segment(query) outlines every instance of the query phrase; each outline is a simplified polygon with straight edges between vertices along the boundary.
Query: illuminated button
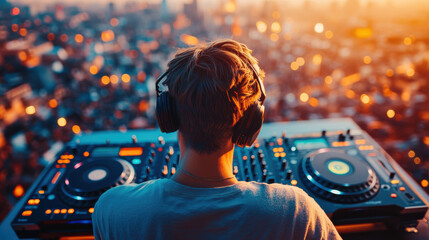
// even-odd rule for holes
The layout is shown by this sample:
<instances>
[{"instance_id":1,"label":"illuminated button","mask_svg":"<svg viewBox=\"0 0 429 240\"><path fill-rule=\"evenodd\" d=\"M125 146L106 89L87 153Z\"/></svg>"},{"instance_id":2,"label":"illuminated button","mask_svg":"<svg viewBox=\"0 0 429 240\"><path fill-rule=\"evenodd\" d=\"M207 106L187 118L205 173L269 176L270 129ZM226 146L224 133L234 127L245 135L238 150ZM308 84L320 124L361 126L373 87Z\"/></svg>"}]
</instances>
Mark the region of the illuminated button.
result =
<instances>
[{"instance_id":1,"label":"illuminated button","mask_svg":"<svg viewBox=\"0 0 429 240\"><path fill-rule=\"evenodd\" d=\"M391 198L396 198L397 196L397 194L393 193L389 196L391 196Z\"/></svg>"},{"instance_id":2,"label":"illuminated button","mask_svg":"<svg viewBox=\"0 0 429 240\"><path fill-rule=\"evenodd\" d=\"M399 180L395 179L393 180L391 180L391 184L398 184L399 182Z\"/></svg>"},{"instance_id":3,"label":"illuminated button","mask_svg":"<svg viewBox=\"0 0 429 240\"><path fill-rule=\"evenodd\" d=\"M44 194L46 192L43 190L39 190L38 193L40 194Z\"/></svg>"},{"instance_id":4,"label":"illuminated button","mask_svg":"<svg viewBox=\"0 0 429 240\"><path fill-rule=\"evenodd\" d=\"M29 199L27 203L29 205L34 205L34 199Z\"/></svg>"},{"instance_id":5,"label":"illuminated button","mask_svg":"<svg viewBox=\"0 0 429 240\"><path fill-rule=\"evenodd\" d=\"M141 160L137 158L132 160L132 164L133 164L137 165L141 163Z\"/></svg>"},{"instance_id":6,"label":"illuminated button","mask_svg":"<svg viewBox=\"0 0 429 240\"><path fill-rule=\"evenodd\" d=\"M34 204L37 205L40 203L40 199L34 199Z\"/></svg>"},{"instance_id":7,"label":"illuminated button","mask_svg":"<svg viewBox=\"0 0 429 240\"><path fill-rule=\"evenodd\" d=\"M297 185L297 180L292 180L291 183L293 185Z\"/></svg>"},{"instance_id":8,"label":"illuminated button","mask_svg":"<svg viewBox=\"0 0 429 240\"><path fill-rule=\"evenodd\" d=\"M125 147L120 149L119 156L139 156L143 154L143 148L139 147Z\"/></svg>"},{"instance_id":9,"label":"illuminated button","mask_svg":"<svg viewBox=\"0 0 429 240\"><path fill-rule=\"evenodd\" d=\"M75 210L73 208L70 208L70 210L69 208L67 212L70 214L73 214Z\"/></svg>"},{"instance_id":10,"label":"illuminated button","mask_svg":"<svg viewBox=\"0 0 429 240\"><path fill-rule=\"evenodd\" d=\"M61 214L63 214L67 213L67 209L61 209Z\"/></svg>"},{"instance_id":11,"label":"illuminated button","mask_svg":"<svg viewBox=\"0 0 429 240\"><path fill-rule=\"evenodd\" d=\"M89 152L87 151L86 150L83 154L83 156L88 157L89 156Z\"/></svg>"},{"instance_id":12,"label":"illuminated button","mask_svg":"<svg viewBox=\"0 0 429 240\"><path fill-rule=\"evenodd\" d=\"M372 150L375 148L371 145L361 145L363 146L359 146L359 150L365 151L363 150L367 151Z\"/></svg>"},{"instance_id":13,"label":"illuminated button","mask_svg":"<svg viewBox=\"0 0 429 240\"><path fill-rule=\"evenodd\" d=\"M55 209L54 212L54 214L59 214L60 212L60 210L59 209Z\"/></svg>"},{"instance_id":14,"label":"illuminated button","mask_svg":"<svg viewBox=\"0 0 429 240\"><path fill-rule=\"evenodd\" d=\"M406 190L405 187L400 187L399 190L401 191L405 191Z\"/></svg>"},{"instance_id":15,"label":"illuminated button","mask_svg":"<svg viewBox=\"0 0 429 240\"><path fill-rule=\"evenodd\" d=\"M61 174L60 170L59 172L57 172L51 181L52 184L55 184Z\"/></svg>"},{"instance_id":16,"label":"illuminated button","mask_svg":"<svg viewBox=\"0 0 429 240\"><path fill-rule=\"evenodd\" d=\"M67 164L70 163L70 160L66 159L67 160L63 160L63 163Z\"/></svg>"},{"instance_id":17,"label":"illuminated button","mask_svg":"<svg viewBox=\"0 0 429 240\"><path fill-rule=\"evenodd\" d=\"M176 169L177 168L173 167L171 169L171 175L174 175L176 173Z\"/></svg>"},{"instance_id":18,"label":"illuminated button","mask_svg":"<svg viewBox=\"0 0 429 240\"><path fill-rule=\"evenodd\" d=\"M62 158L61 160L60 158L57 162L58 164L62 164L63 162Z\"/></svg>"},{"instance_id":19,"label":"illuminated button","mask_svg":"<svg viewBox=\"0 0 429 240\"><path fill-rule=\"evenodd\" d=\"M278 158L279 156L280 158L280 153L276 152L275 154L274 152L274 157Z\"/></svg>"},{"instance_id":20,"label":"illuminated button","mask_svg":"<svg viewBox=\"0 0 429 240\"><path fill-rule=\"evenodd\" d=\"M344 175L350 173L351 169L351 168L348 163L338 160L333 160L329 162L327 167L330 172L337 175Z\"/></svg>"},{"instance_id":21,"label":"illuminated button","mask_svg":"<svg viewBox=\"0 0 429 240\"><path fill-rule=\"evenodd\" d=\"M91 213L95 212L94 211L94 208L89 208L88 212Z\"/></svg>"},{"instance_id":22,"label":"illuminated button","mask_svg":"<svg viewBox=\"0 0 429 240\"><path fill-rule=\"evenodd\" d=\"M168 172L168 166L166 165L164 165L162 172L163 176L167 176Z\"/></svg>"},{"instance_id":23,"label":"illuminated button","mask_svg":"<svg viewBox=\"0 0 429 240\"><path fill-rule=\"evenodd\" d=\"M337 147L350 146L350 142L346 141L344 142L332 142L332 146L335 147Z\"/></svg>"},{"instance_id":24,"label":"illuminated button","mask_svg":"<svg viewBox=\"0 0 429 240\"><path fill-rule=\"evenodd\" d=\"M31 216L32 215L32 211L31 210L27 210L23 212L22 215L23 216Z\"/></svg>"},{"instance_id":25,"label":"illuminated button","mask_svg":"<svg viewBox=\"0 0 429 240\"><path fill-rule=\"evenodd\" d=\"M52 212L52 210L51 209L47 209L45 212L45 214L51 214Z\"/></svg>"},{"instance_id":26,"label":"illuminated button","mask_svg":"<svg viewBox=\"0 0 429 240\"><path fill-rule=\"evenodd\" d=\"M286 153L285 152L281 152L280 155L280 157L285 157L286 155Z\"/></svg>"}]
</instances>

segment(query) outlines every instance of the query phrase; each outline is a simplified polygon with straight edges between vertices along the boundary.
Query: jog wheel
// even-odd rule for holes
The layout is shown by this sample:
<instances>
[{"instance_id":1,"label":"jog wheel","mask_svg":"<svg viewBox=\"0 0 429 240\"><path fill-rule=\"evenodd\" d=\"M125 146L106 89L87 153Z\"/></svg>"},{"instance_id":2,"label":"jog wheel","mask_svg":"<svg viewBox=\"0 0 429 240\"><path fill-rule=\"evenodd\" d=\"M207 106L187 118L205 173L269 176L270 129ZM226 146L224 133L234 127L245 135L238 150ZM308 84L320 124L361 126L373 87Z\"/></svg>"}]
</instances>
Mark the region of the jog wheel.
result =
<instances>
[{"instance_id":1,"label":"jog wheel","mask_svg":"<svg viewBox=\"0 0 429 240\"><path fill-rule=\"evenodd\" d=\"M340 151L329 149L322 149L310 153L303 159L300 171L302 181L309 190L320 197L333 202L344 203L354 203L366 201L370 199L376 195L380 187L378 179L373 169L363 161Z\"/></svg>"},{"instance_id":2,"label":"jog wheel","mask_svg":"<svg viewBox=\"0 0 429 240\"><path fill-rule=\"evenodd\" d=\"M101 194L112 187L133 182L135 175L135 171L132 165L126 161L121 159L98 159L96 160L90 160L78 163L68 172L60 186L59 193L60 198L66 203L75 207L86 207L93 206Z\"/></svg>"}]
</instances>

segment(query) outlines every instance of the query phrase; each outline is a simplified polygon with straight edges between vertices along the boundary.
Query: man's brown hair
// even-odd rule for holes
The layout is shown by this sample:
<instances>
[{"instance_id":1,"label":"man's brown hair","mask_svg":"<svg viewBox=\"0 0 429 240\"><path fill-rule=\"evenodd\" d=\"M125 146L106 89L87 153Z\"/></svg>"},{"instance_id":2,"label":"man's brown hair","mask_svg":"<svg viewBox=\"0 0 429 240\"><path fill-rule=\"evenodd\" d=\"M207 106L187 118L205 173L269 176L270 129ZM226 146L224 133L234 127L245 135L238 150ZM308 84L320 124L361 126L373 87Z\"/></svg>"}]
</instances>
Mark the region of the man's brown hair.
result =
<instances>
[{"instance_id":1,"label":"man's brown hair","mask_svg":"<svg viewBox=\"0 0 429 240\"><path fill-rule=\"evenodd\" d=\"M251 54L251 50L245 45L232 40L219 40L206 44L179 50L174 57L168 64L168 75L164 84L168 86L169 93L175 99L180 125L179 129L185 140L186 145L198 151L208 153L215 151L228 139L232 137L232 131L233 127L243 115L244 111L259 98L258 84L253 72L249 65L256 65L257 61Z\"/></svg>"}]
</instances>

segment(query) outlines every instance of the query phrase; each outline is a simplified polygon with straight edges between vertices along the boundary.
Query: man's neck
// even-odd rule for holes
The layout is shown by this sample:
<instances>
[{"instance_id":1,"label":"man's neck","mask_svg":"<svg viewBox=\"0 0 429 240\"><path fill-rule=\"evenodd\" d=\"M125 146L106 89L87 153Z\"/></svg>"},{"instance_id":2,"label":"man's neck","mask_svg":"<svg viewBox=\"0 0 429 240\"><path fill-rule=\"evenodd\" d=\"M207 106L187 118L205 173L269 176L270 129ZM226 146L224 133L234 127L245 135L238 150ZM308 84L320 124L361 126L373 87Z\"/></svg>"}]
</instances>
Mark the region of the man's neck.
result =
<instances>
[{"instance_id":1,"label":"man's neck","mask_svg":"<svg viewBox=\"0 0 429 240\"><path fill-rule=\"evenodd\" d=\"M234 184L238 181L233 175L233 158L234 146L231 142L229 145L219 150L209 154L196 151L193 149L181 146L181 156L179 164L179 168L183 171L177 171L172 180L185 185L204 188L229 186Z\"/></svg>"}]
</instances>

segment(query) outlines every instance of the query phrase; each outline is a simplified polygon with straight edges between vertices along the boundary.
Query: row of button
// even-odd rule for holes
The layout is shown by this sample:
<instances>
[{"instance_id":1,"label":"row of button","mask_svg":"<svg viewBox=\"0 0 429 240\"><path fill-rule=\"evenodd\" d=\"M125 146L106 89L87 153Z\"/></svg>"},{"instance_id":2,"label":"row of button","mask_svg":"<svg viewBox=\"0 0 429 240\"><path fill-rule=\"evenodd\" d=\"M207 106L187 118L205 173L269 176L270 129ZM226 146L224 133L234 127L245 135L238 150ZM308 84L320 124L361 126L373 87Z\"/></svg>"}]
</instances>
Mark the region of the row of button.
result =
<instances>
[{"instance_id":1,"label":"row of button","mask_svg":"<svg viewBox=\"0 0 429 240\"><path fill-rule=\"evenodd\" d=\"M72 208L68 209L57 209L51 210L53 209L47 209L44 213L48 215L52 213L57 214L64 214L69 213L67 214L72 214L76 211ZM88 211L89 213L93 213L94 212L94 208L89 208Z\"/></svg>"}]
</instances>

